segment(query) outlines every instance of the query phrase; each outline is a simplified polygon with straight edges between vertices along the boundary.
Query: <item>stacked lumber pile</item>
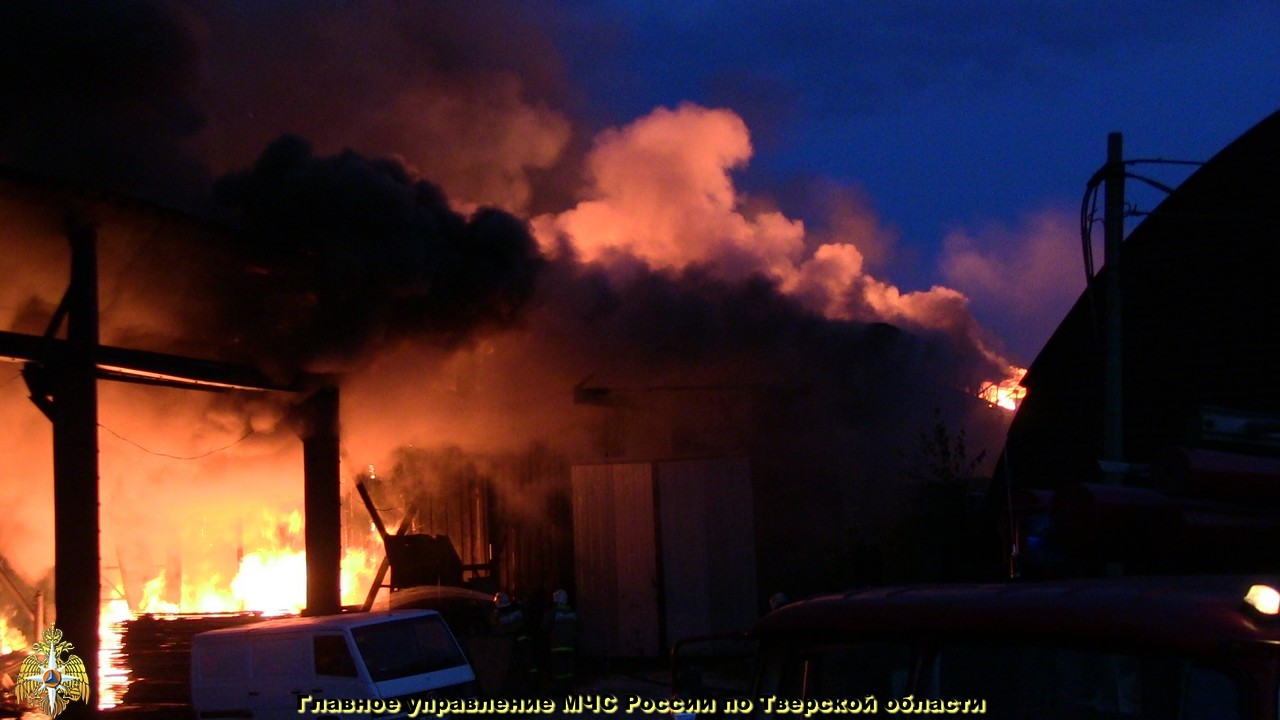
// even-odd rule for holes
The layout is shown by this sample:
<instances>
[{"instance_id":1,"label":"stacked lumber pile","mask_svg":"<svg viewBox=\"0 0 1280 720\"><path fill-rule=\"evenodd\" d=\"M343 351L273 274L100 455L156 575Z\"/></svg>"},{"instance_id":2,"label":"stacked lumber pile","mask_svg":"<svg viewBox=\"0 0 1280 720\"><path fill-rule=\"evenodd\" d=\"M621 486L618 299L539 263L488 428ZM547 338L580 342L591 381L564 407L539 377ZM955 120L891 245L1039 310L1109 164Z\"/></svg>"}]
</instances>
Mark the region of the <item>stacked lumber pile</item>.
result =
<instances>
[{"instance_id":1,"label":"stacked lumber pile","mask_svg":"<svg viewBox=\"0 0 1280 720\"><path fill-rule=\"evenodd\" d=\"M128 687L121 700L121 710L132 709L189 707L191 702L190 686L191 640L195 634L212 630L257 622L264 618L255 613L235 614L179 615L146 615L121 623L122 648L119 652L119 661L128 671Z\"/></svg>"}]
</instances>

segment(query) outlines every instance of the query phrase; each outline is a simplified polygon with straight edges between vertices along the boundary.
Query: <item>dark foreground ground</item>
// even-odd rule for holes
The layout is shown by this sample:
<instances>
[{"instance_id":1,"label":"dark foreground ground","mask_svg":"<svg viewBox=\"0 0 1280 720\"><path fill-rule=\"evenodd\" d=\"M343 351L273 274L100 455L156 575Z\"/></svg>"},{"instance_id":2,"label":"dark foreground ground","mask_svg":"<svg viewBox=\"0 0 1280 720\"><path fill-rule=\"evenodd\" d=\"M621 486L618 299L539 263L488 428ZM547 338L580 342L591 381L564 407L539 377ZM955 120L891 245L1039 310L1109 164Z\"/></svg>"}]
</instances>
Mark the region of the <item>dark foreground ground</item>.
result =
<instances>
[{"instance_id":1,"label":"dark foreground ground","mask_svg":"<svg viewBox=\"0 0 1280 720\"><path fill-rule=\"evenodd\" d=\"M181 616L162 618L147 616L124 623L123 647L111 661L122 662L131 680L118 706L97 713L105 720L196 720L190 704L190 637L197 632L258 620L253 616ZM499 716L503 717L572 718L670 716L662 702L670 696L669 668L664 660L596 661L579 658L574 679L562 686L537 688L536 694L546 700L534 713L453 713L454 718ZM509 637L469 636L465 640L481 699L513 699L531 694L529 676L516 672L513 640ZM0 717L20 717L24 720L45 720L43 715L0 703ZM0 691L0 700L8 699L8 694ZM418 717L435 717L425 712Z\"/></svg>"},{"instance_id":2,"label":"dark foreground ground","mask_svg":"<svg viewBox=\"0 0 1280 720\"><path fill-rule=\"evenodd\" d=\"M642 663L584 663L575 680L564 688L565 697L548 693L545 701L555 708L549 712L538 712L522 714L503 713L454 714L453 718L484 717L518 718L525 717L548 720L626 717L671 717L666 707L660 704L670 696L669 672L664 662L653 661ZM157 704L145 705L123 705L100 711L101 720L195 720L195 715L189 705ZM628 706L634 706L632 712L627 712ZM330 715L315 717L335 717Z\"/></svg>"}]
</instances>

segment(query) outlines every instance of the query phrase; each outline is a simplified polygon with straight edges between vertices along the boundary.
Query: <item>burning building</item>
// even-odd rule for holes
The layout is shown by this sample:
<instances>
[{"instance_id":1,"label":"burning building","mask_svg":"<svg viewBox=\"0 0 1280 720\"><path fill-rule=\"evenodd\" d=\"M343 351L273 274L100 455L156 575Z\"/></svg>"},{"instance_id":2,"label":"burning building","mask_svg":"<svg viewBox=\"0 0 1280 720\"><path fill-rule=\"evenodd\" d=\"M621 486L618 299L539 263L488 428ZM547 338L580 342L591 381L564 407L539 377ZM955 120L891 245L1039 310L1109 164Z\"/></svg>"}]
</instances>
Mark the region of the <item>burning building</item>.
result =
<instances>
[{"instance_id":1,"label":"burning building","mask_svg":"<svg viewBox=\"0 0 1280 720\"><path fill-rule=\"evenodd\" d=\"M422 60L423 74L398 86L362 75L363 62L334 62L335 85L378 99L302 115L271 102L280 86L310 87L269 52L247 72L201 42L230 26L259 37L293 13L246 25L229 8L192 8L195 18L144 1L87 19L60 6L6 5L1 47L40 77L0 75L0 91L34 98L26 115L0 115L0 161L34 171L0 191L0 328L15 335L40 336L57 316L70 262L61 221L33 203L30 184L71 184L79 194L136 193L186 208L99 217L100 344L250 367L274 387L287 388L300 373L333 378L341 395L340 488L348 499L341 565L343 605L365 601L383 548L352 493L354 480L370 466L389 483L374 499L396 525L415 512L414 532L450 537L463 565L492 568L464 576L536 601L576 582L573 469L608 464L669 468L685 462L744 464L751 500L732 505L751 534L755 581L734 590L749 608L780 588L797 595L877 577L906 578L920 574L906 558L921 511L911 483L921 433L942 417L977 447L990 445L1008 417L975 395L981 384L1004 377L1007 365L987 347L959 292L942 288L906 293L866 272L854 238L828 242L807 236L803 223L736 189L731 172L748 162L753 148L744 121L731 111L687 105L665 108L571 148L569 120L539 102L505 69L474 62L459 44L441 44L427 23L388 50L407 66ZM306 599L304 462L295 394L235 391L213 393L106 383L100 385L101 589L107 612L296 611ZM50 589L53 446L17 363L0 382L7 432L0 435L0 487L29 503L0 522L0 550L30 584ZM20 28L60 27L58 63L27 62L46 55ZM362 43L325 45L318 34L317 55L368 59ZM220 104L230 95L261 106L261 121L237 129L246 112ZM403 24L376 11L362 20L380 31ZM319 27L351 19L335 7L320 13ZM200 79L200 57L225 74ZM484 36L485 47L525 46ZM97 73L99 56L121 62ZM402 109L390 119L372 107Z\"/></svg>"}]
</instances>

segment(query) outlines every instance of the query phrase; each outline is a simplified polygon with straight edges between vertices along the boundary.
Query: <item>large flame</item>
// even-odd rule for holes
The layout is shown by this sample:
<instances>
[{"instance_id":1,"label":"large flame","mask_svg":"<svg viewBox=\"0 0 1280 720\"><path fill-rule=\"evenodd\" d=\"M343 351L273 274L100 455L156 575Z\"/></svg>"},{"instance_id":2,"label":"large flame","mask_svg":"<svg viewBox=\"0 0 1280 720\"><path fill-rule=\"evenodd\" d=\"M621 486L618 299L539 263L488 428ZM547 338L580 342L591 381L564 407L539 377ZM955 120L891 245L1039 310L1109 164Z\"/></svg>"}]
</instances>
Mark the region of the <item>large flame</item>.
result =
<instances>
[{"instance_id":1,"label":"large flame","mask_svg":"<svg viewBox=\"0 0 1280 720\"><path fill-rule=\"evenodd\" d=\"M1020 384L1028 369L1014 366L1008 366L1009 375L1003 380L985 383L978 392L978 396L994 406L1011 411L1016 411L1020 403L1026 395L1027 390Z\"/></svg>"},{"instance_id":2,"label":"large flame","mask_svg":"<svg viewBox=\"0 0 1280 720\"><path fill-rule=\"evenodd\" d=\"M7 618L0 616L0 655L5 655L14 652L27 649L30 644L23 633L15 627L10 625Z\"/></svg>"},{"instance_id":3,"label":"large flame","mask_svg":"<svg viewBox=\"0 0 1280 720\"><path fill-rule=\"evenodd\" d=\"M267 521L280 531L270 535L265 546L243 553L236 576L229 578L214 574L198 580L183 578L181 588L169 588L167 575L163 570L144 584L138 606L130 609L128 601L117 592L102 605L100 616L99 708L109 708L119 704L130 681L120 658L123 623L143 614L218 613L257 612L266 615L298 614L306 607L306 556L303 547L303 527L301 514L296 511L278 517L266 516ZM365 545L345 548L341 563L341 588L343 605L358 605L363 602L381 561L381 556L370 547L378 542L372 532ZM5 638L5 624L0 619L0 638ZM164 598L180 596L176 603ZM18 633L16 642L26 642Z\"/></svg>"}]
</instances>

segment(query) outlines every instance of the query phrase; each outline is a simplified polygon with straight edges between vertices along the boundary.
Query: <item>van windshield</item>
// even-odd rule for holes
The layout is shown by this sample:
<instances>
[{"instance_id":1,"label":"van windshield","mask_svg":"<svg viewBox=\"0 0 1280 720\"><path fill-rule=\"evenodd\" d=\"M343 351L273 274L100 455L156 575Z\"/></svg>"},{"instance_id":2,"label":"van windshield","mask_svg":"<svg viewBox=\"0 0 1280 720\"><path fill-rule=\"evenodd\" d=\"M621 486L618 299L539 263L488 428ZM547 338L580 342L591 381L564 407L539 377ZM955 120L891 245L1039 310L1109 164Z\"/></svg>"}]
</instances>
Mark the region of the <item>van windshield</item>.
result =
<instances>
[{"instance_id":1,"label":"van windshield","mask_svg":"<svg viewBox=\"0 0 1280 720\"><path fill-rule=\"evenodd\" d=\"M466 660L443 619L435 615L397 620L352 628L352 634L373 681L377 682L437 671L467 664Z\"/></svg>"}]
</instances>

